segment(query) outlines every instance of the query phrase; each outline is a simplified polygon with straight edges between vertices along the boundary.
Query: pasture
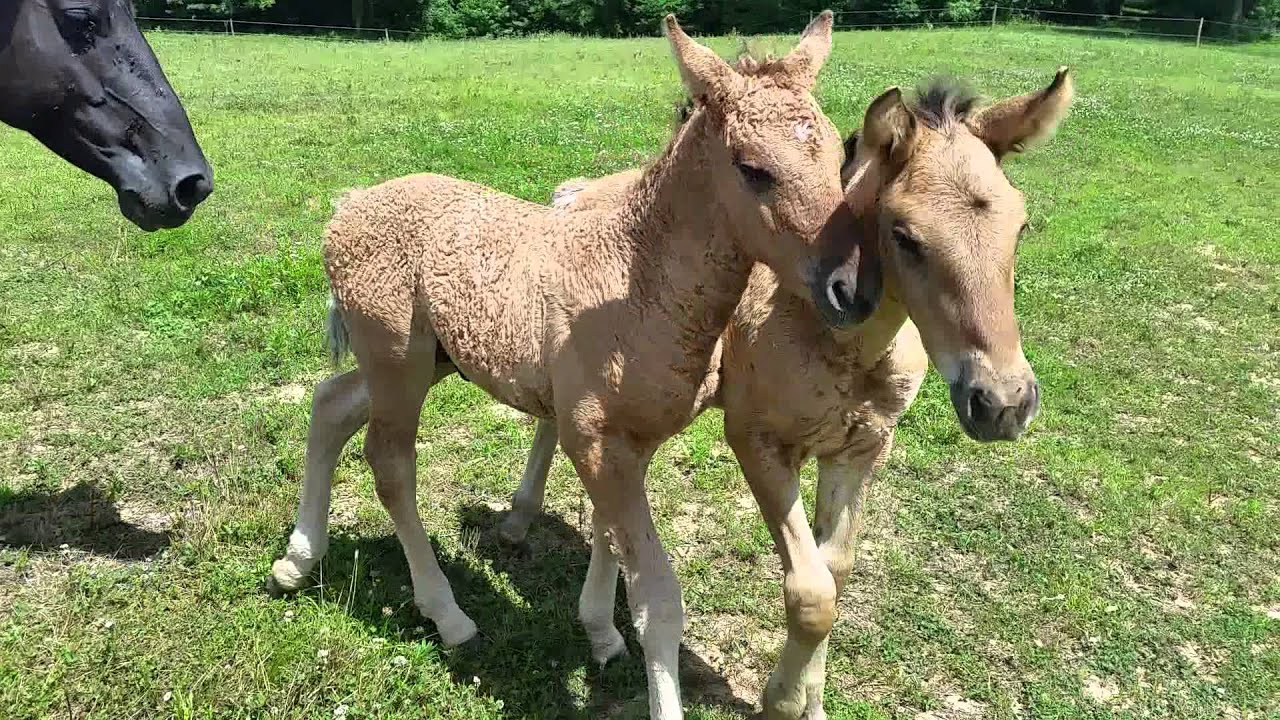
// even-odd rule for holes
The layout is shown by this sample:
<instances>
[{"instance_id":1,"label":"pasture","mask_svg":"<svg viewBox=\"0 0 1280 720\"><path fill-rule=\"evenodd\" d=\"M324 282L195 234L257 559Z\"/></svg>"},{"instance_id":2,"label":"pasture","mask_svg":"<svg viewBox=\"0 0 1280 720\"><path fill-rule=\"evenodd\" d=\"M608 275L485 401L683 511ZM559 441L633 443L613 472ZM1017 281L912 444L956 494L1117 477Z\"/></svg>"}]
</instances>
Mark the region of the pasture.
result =
<instances>
[{"instance_id":1,"label":"pasture","mask_svg":"<svg viewBox=\"0 0 1280 720\"><path fill-rule=\"evenodd\" d=\"M670 133L679 86L665 41L551 38L457 43L363 44L300 39L154 34L150 37L214 167L216 192L183 229L142 235L120 219L109 191L15 132L0 132L0 710L4 718L352 718L643 717L647 706L639 652L601 671L594 667L575 607L588 556L586 499L562 455L552 468L547 517L534 524L527 549L505 548L495 533L528 451L533 425L454 377L431 394L419 439L419 504L460 604L480 625L481 643L443 652L413 608L406 565L355 441L335 479L332 544L317 588L275 599L262 586L295 518L310 386L329 372L321 331L327 288L320 257L320 232L341 189L426 170L472 179L541 203L562 179L632 167L658 152ZM1031 229L1021 246L1016 297L1028 355L1043 386L1043 412L1021 442L984 447L965 438L936 375L901 423L892 459L872 492L862 549L832 637L826 707L832 718L1260 718L1280 715L1280 47L1223 48L988 29L839 34L816 93L842 132L856 128L866 103L885 87L951 71L992 97L1042 88L1060 63L1076 71L1078 101L1055 140L1005 165L1028 199ZM712 410L658 455L649 478L657 523L681 577L688 616L681 676L691 718L739 717L755 703L785 632L778 560ZM727 57L737 46L727 37L711 43ZM624 603L617 624L631 637Z\"/></svg>"}]
</instances>

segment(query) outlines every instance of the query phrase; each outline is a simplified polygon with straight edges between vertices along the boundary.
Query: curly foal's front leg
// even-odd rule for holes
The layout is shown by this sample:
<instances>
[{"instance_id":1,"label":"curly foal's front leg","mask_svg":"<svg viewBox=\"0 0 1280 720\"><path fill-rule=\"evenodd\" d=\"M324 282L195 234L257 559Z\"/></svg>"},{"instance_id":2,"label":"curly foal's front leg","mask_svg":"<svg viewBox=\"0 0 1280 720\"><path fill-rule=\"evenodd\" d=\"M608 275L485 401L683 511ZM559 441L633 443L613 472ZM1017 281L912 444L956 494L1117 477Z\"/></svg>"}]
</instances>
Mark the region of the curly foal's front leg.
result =
<instances>
[{"instance_id":1,"label":"curly foal's front leg","mask_svg":"<svg viewBox=\"0 0 1280 720\"><path fill-rule=\"evenodd\" d=\"M835 583L837 596L841 594L853 567L857 545L863 526L863 513L865 500L875 473L887 459L892 443L891 435L884 442L864 452L845 457L820 459L818 463L818 482L814 524L818 548ZM808 700L804 716L805 720L821 720L826 717L822 702L825 685L825 672L828 638L823 639L806 671L805 683L808 689Z\"/></svg>"},{"instance_id":2,"label":"curly foal's front leg","mask_svg":"<svg viewBox=\"0 0 1280 720\"><path fill-rule=\"evenodd\" d=\"M644 487L645 474L654 449L637 447L631 440L619 436L589 437L562 427L563 448L573 461L595 508L592 565L580 608L584 619L602 620L593 630L593 649L620 647L620 636L613 637L611 620L603 621L604 608L612 609L612 599L601 589L615 582L617 565L608 562L609 544L604 535L608 531L620 556L632 619L644 654L648 684L650 717L656 720L678 720L683 717L679 686L678 653L684 622L679 583L654 526ZM597 602L590 608L585 601L594 597Z\"/></svg>"}]
</instances>

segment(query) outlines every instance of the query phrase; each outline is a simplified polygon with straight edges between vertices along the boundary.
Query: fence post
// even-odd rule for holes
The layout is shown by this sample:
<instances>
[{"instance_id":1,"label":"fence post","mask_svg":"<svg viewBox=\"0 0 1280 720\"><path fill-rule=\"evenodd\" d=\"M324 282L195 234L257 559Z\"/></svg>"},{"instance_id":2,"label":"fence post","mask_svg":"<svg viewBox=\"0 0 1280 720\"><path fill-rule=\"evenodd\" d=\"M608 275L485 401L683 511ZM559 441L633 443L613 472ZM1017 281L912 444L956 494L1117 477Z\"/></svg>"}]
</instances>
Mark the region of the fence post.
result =
<instances>
[{"instance_id":1,"label":"fence post","mask_svg":"<svg viewBox=\"0 0 1280 720\"><path fill-rule=\"evenodd\" d=\"M385 28L384 29L384 41L389 42L390 38L389 37L389 29Z\"/></svg>"},{"instance_id":2,"label":"fence post","mask_svg":"<svg viewBox=\"0 0 1280 720\"><path fill-rule=\"evenodd\" d=\"M228 20L229 33L233 36L235 35L234 21L234 17L229 17Z\"/></svg>"},{"instance_id":3,"label":"fence post","mask_svg":"<svg viewBox=\"0 0 1280 720\"><path fill-rule=\"evenodd\" d=\"M1197 32L1196 41L1196 46L1198 49L1201 45L1201 38L1205 20L1203 17L1199 19L1199 24Z\"/></svg>"},{"instance_id":4,"label":"fence post","mask_svg":"<svg viewBox=\"0 0 1280 720\"><path fill-rule=\"evenodd\" d=\"M996 16L998 8L998 5L992 5L991 23L991 27L994 28L996 24Z\"/></svg>"}]
</instances>

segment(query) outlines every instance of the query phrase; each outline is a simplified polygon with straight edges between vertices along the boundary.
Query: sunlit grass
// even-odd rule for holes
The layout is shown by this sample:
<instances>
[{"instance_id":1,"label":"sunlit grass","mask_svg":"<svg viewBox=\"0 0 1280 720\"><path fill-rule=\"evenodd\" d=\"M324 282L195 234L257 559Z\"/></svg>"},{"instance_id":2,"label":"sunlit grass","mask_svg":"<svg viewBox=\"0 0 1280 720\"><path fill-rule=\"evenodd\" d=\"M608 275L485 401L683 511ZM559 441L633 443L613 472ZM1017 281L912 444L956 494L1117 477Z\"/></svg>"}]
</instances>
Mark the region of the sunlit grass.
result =
<instances>
[{"instance_id":1,"label":"sunlit grass","mask_svg":"<svg viewBox=\"0 0 1280 720\"><path fill-rule=\"evenodd\" d=\"M326 289L318 236L341 189L421 170L460 175L542 203L560 179L631 167L660 150L680 91L664 42L556 39L394 44L158 34L152 39L215 168L217 192L184 229L144 236L119 219L109 191L14 132L0 132L0 634L0 712L5 717L336 717L530 717L644 716L643 668L636 657L597 672L574 616L578 585L586 569L585 502L563 457L553 467L549 517L535 526L527 556L503 551L490 532L523 464L533 429L466 384L451 380L432 393L420 437L420 503L461 603L482 626L478 646L443 652L413 610L404 562L354 442L335 483L334 538L320 588L289 599L269 598L260 585L292 522L311 384L328 371L320 337ZM1018 445L980 446L965 439L935 378L900 426L898 446L872 497L866 541L832 643L827 705L831 717L1169 718L1266 717L1280 711L1280 228L1275 219L1280 187L1280 53L978 28L974 30L840 34L818 95L842 131L854 128L867 101L885 88L952 71L993 97L1041 88L1061 63L1076 69L1079 101L1055 140L1006 166L1028 199L1032 231L1021 249L1017 301L1028 353L1044 386L1045 408L1032 433ZM681 671L695 717L735 716L755 699L784 633L777 561L712 412L662 450L651 471L655 514L680 572L690 619ZM736 40L712 43L728 56Z\"/></svg>"}]
</instances>

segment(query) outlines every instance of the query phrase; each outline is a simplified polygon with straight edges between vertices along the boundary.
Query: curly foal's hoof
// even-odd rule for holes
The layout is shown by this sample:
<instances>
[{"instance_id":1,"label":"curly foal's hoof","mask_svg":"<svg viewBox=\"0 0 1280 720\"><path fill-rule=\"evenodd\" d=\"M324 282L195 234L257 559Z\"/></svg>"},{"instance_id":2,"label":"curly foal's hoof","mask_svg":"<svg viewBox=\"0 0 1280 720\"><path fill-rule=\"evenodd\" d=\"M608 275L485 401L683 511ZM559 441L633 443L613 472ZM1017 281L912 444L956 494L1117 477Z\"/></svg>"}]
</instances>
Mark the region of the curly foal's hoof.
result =
<instances>
[{"instance_id":1,"label":"curly foal's hoof","mask_svg":"<svg viewBox=\"0 0 1280 720\"><path fill-rule=\"evenodd\" d=\"M790 692L785 692L771 681L765 690L763 698L763 715L766 720L804 720L809 717L806 713L806 694L803 687L795 689Z\"/></svg>"},{"instance_id":2,"label":"curly foal's hoof","mask_svg":"<svg viewBox=\"0 0 1280 720\"><path fill-rule=\"evenodd\" d=\"M613 659L625 656L628 654L624 638L615 627L610 626L601 639L591 639L593 658L599 667L604 667Z\"/></svg>"},{"instance_id":3,"label":"curly foal's hoof","mask_svg":"<svg viewBox=\"0 0 1280 720\"><path fill-rule=\"evenodd\" d=\"M531 522L531 519L515 510L511 510L499 527L499 535L506 542L512 545L522 545L526 539Z\"/></svg>"},{"instance_id":4,"label":"curly foal's hoof","mask_svg":"<svg viewBox=\"0 0 1280 720\"><path fill-rule=\"evenodd\" d=\"M477 636L478 629L475 623L464 613L460 610L456 610L448 616L435 621L442 645L452 648L464 644Z\"/></svg>"},{"instance_id":5,"label":"curly foal's hoof","mask_svg":"<svg viewBox=\"0 0 1280 720\"><path fill-rule=\"evenodd\" d=\"M827 720L827 716L820 699L815 703L811 693L809 704L800 720Z\"/></svg>"},{"instance_id":6,"label":"curly foal's hoof","mask_svg":"<svg viewBox=\"0 0 1280 720\"><path fill-rule=\"evenodd\" d=\"M309 573L301 571L293 561L286 557L278 560L273 563L271 574L267 580L268 591L275 594L284 594L294 592L309 584Z\"/></svg>"}]
</instances>

